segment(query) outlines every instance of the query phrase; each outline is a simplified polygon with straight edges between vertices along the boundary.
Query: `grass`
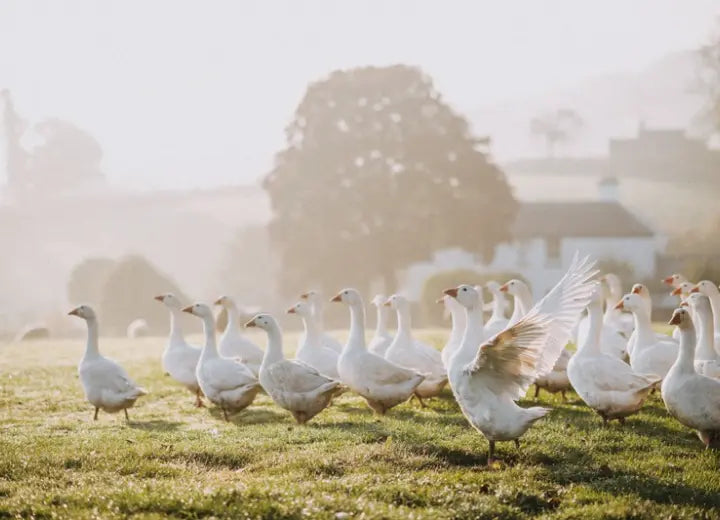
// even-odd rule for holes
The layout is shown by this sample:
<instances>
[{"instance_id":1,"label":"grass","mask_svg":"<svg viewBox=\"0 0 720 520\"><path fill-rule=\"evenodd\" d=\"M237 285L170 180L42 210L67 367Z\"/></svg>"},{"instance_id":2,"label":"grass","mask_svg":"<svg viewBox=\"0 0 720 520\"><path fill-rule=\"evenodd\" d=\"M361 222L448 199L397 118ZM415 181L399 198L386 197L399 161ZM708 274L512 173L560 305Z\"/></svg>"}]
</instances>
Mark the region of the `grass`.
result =
<instances>
[{"instance_id":1,"label":"grass","mask_svg":"<svg viewBox=\"0 0 720 520\"><path fill-rule=\"evenodd\" d=\"M129 411L134 424L125 425L122 415L102 415L93 423L91 407L84 401L75 368L83 348L83 341L14 344L0 348L0 518L298 518L429 518L571 519L586 518L720 518L720 454L704 451L696 435L668 416L658 395L623 427L616 424L607 427L571 393L568 404L543 392L540 401L556 410L524 435L520 453L508 442L497 446L502 463L486 469L487 442L467 425L448 391L424 410L413 404L400 405L383 418L374 417L361 399L347 394L305 427L295 426L290 416L262 394L251 407L226 423L216 409L194 409L191 395L163 374L159 362L164 339L103 339L100 349L124 364L133 377L151 392ZM428 331L423 336L439 343L442 336Z\"/></svg>"}]
</instances>

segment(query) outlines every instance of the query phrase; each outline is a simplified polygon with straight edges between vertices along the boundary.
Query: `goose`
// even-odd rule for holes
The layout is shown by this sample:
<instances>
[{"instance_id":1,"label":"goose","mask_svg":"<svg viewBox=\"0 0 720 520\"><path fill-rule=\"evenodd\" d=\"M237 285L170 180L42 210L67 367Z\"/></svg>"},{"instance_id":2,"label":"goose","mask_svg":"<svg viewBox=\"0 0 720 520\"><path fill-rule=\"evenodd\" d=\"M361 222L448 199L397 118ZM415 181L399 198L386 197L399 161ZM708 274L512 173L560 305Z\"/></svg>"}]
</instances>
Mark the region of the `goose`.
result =
<instances>
[{"instance_id":1,"label":"goose","mask_svg":"<svg viewBox=\"0 0 720 520\"><path fill-rule=\"evenodd\" d=\"M647 321L651 323L652 309L652 301L650 293L647 287L643 284L635 283L631 289L631 294L636 294L640 299L642 309L647 316ZM635 320L635 327L628 341L627 348L628 355L631 356L637 342L638 338L637 322ZM652 331L652 333L658 341L663 341L671 339L667 334ZM615 306L616 310L619 307Z\"/></svg>"},{"instance_id":2,"label":"goose","mask_svg":"<svg viewBox=\"0 0 720 520\"><path fill-rule=\"evenodd\" d=\"M368 346L368 350L382 357L384 357L388 347L392 344L393 336L388 332L387 327L389 316L389 309L384 304L387 299L384 295L378 293L371 302L376 307L377 321L374 335Z\"/></svg>"},{"instance_id":3,"label":"goose","mask_svg":"<svg viewBox=\"0 0 720 520\"><path fill-rule=\"evenodd\" d=\"M339 380L339 375L337 369L338 354L333 350L322 345L322 337L316 322L311 305L308 302L301 300L287 310L287 314L296 314L301 317L304 325L304 329L303 340L296 352L296 358L306 364L309 365L323 375L334 380Z\"/></svg>"},{"instance_id":4,"label":"goose","mask_svg":"<svg viewBox=\"0 0 720 520\"><path fill-rule=\"evenodd\" d=\"M630 364L634 372L641 374L652 374L664 378L677 356L678 344L665 334L663 339L657 337L652 329L650 316L647 310L647 306L640 295L636 293L628 293L615 306L619 309L624 309L632 312L635 322L636 343L630 354Z\"/></svg>"},{"instance_id":5,"label":"goose","mask_svg":"<svg viewBox=\"0 0 720 520\"><path fill-rule=\"evenodd\" d=\"M693 322L694 328L699 329L697 336L697 341L694 362L695 369L700 375L720 379L720 360L714 348L714 328L712 308L708 297L699 293L691 293L686 300L689 305L687 309ZM676 329L681 330L678 326Z\"/></svg>"},{"instance_id":6,"label":"goose","mask_svg":"<svg viewBox=\"0 0 720 520\"><path fill-rule=\"evenodd\" d=\"M709 298L713 313L714 331L714 347L717 353L720 355L720 292L717 287L712 281L704 280L696 284L690 292L699 292Z\"/></svg>"},{"instance_id":7,"label":"goose","mask_svg":"<svg viewBox=\"0 0 720 520\"><path fill-rule=\"evenodd\" d=\"M627 341L615 326L614 315L610 320L606 321L609 313L606 309L601 326L601 334L599 342L600 348L603 353L610 355L619 359L624 359L626 352ZM613 302L607 305L614 313L621 314L620 310L614 309L615 304L619 298L615 298L611 300L613 291L611 291L605 277L601 277L598 290L601 298L604 296L606 301ZM578 330L577 341L576 345L582 345L587 341L590 327L590 318L588 310L588 315L581 320Z\"/></svg>"},{"instance_id":8,"label":"goose","mask_svg":"<svg viewBox=\"0 0 720 520\"><path fill-rule=\"evenodd\" d=\"M563 348L556 360L555 365L552 370L539 376L534 383L535 387L534 397L537 399L541 388L551 393L555 393L560 392L564 400L566 391L571 389L571 385L566 372L567 364L572 354L567 348ZM514 298L514 309L513 314L509 321L510 325L516 323L529 312L532 306L532 296L529 287L521 280L513 279L501 286L498 290L511 294ZM573 326L571 336L577 324L577 321Z\"/></svg>"},{"instance_id":9,"label":"goose","mask_svg":"<svg viewBox=\"0 0 720 520\"><path fill-rule=\"evenodd\" d=\"M661 394L668 412L682 424L697 431L699 437L707 449L720 449L720 381L698 374L695 370L694 361L696 337L694 327L688 311L682 307L675 310L668 324L680 327L681 333L679 355L662 383Z\"/></svg>"},{"instance_id":10,"label":"goose","mask_svg":"<svg viewBox=\"0 0 720 520\"><path fill-rule=\"evenodd\" d=\"M608 353L601 348L602 334L605 325L602 308L602 290L597 288L588 305L589 329L583 342L579 343L577 352L573 355L568 364L567 372L574 389L582 400L602 418L604 423L616 419L623 425L626 417L639 411L651 390L661 379L656 376L636 373L629 365L614 355Z\"/></svg>"},{"instance_id":11,"label":"goose","mask_svg":"<svg viewBox=\"0 0 720 520\"><path fill-rule=\"evenodd\" d=\"M444 304L446 311L450 313L452 323L451 327L451 331L447 341L441 352L441 358L446 370L449 366L451 358L459 347L461 343L464 334L466 323L466 316L464 307L453 298L446 294L436 302Z\"/></svg>"},{"instance_id":12,"label":"goose","mask_svg":"<svg viewBox=\"0 0 720 520\"><path fill-rule=\"evenodd\" d=\"M682 306L683 302L685 302L691 293L695 285L695 284L685 281L677 284L677 286L671 291L670 296L679 296L679 306ZM696 330L699 328L696 320L694 308L688 305L687 309L694 323ZM672 338L679 342L680 331L678 327L674 327L672 334Z\"/></svg>"},{"instance_id":13,"label":"goose","mask_svg":"<svg viewBox=\"0 0 720 520\"><path fill-rule=\"evenodd\" d=\"M685 276L679 273L675 273L663 279L662 282L676 289L680 284L684 283L688 283L689 281Z\"/></svg>"},{"instance_id":14,"label":"goose","mask_svg":"<svg viewBox=\"0 0 720 520\"><path fill-rule=\"evenodd\" d=\"M345 303L350 309L350 334L338 360L338 370L342 382L365 399L368 404L377 414L384 415L391 408L408 400L426 377L412 370L401 367L367 350L365 340L365 318L363 301L358 291L350 287L339 292L331 301Z\"/></svg>"},{"instance_id":15,"label":"goose","mask_svg":"<svg viewBox=\"0 0 720 520\"><path fill-rule=\"evenodd\" d=\"M130 421L127 409L132 407L138 398L147 394L146 390L138 386L118 363L100 354L98 341L99 329L98 321L94 311L89 305L82 305L70 311L69 315L78 317L86 321L88 330L86 348L78 367L79 378L87 400L95 407L93 420L97 420L99 409L109 413L124 411L126 422Z\"/></svg>"},{"instance_id":16,"label":"goose","mask_svg":"<svg viewBox=\"0 0 720 520\"><path fill-rule=\"evenodd\" d=\"M395 293L384 304L397 312L397 332L385 355L385 359L394 363L399 366L413 370L425 375L425 379L416 388L414 394L418 399L422 407L426 406L422 399L438 396L449 380L439 351L429 345L413 338L412 332L410 302L403 296Z\"/></svg>"},{"instance_id":17,"label":"goose","mask_svg":"<svg viewBox=\"0 0 720 520\"><path fill-rule=\"evenodd\" d=\"M492 295L492 313L484 327L485 333L485 337L489 337L493 335L507 327L509 321L505 314L508 307L508 302L505 296L505 292L500 291L500 284L494 280L490 280L484 285ZM450 298L451 301L455 299Z\"/></svg>"},{"instance_id":18,"label":"goose","mask_svg":"<svg viewBox=\"0 0 720 520\"><path fill-rule=\"evenodd\" d=\"M190 306L183 308L183 312L189 313L200 318L203 323L205 341L196 370L197 379L201 389L207 398L213 403L221 408L225 420L229 421L228 412L233 413L243 410L253 402L260 389L260 383L252 370L246 365L235 359L225 357L220 354L216 345L215 328L215 319L211 309L207 304L197 303Z\"/></svg>"},{"instance_id":19,"label":"goose","mask_svg":"<svg viewBox=\"0 0 720 520\"><path fill-rule=\"evenodd\" d=\"M300 299L308 301L312 306L314 315L322 337L323 346L330 348L339 353L343 350L343 345L334 338L324 332L323 311L323 300L321 294L317 291L311 290L300 295ZM298 346L302 340L302 335L299 339Z\"/></svg>"},{"instance_id":20,"label":"goose","mask_svg":"<svg viewBox=\"0 0 720 520\"><path fill-rule=\"evenodd\" d=\"M605 313L603 319L604 323L611 327L616 329L626 340L631 335L634 328L633 321L631 317L614 308L616 303L623 297L622 284L618 275L612 273L605 273L600 279L603 289L603 293L605 297Z\"/></svg>"},{"instance_id":21,"label":"goose","mask_svg":"<svg viewBox=\"0 0 720 520\"><path fill-rule=\"evenodd\" d=\"M263 358L263 351L254 343L243 335L238 325L239 315L238 307L233 299L228 296L222 296L213 303L222 307L227 311L227 325L222 335L218 346L219 354L224 357L229 358L240 358L245 365L257 376L259 371L259 367Z\"/></svg>"},{"instance_id":22,"label":"goose","mask_svg":"<svg viewBox=\"0 0 720 520\"><path fill-rule=\"evenodd\" d=\"M262 329L267 333L268 343L260 370L260 382L266 392L278 406L291 412L298 424L305 424L328 406L340 387L340 382L323 375L310 365L298 360L287 360L284 356L282 346L282 332L275 318L268 314L259 314L246 323L245 327L257 327Z\"/></svg>"},{"instance_id":23,"label":"goose","mask_svg":"<svg viewBox=\"0 0 720 520\"><path fill-rule=\"evenodd\" d=\"M467 324L461 346L451 360L449 374L451 388L462 411L469 423L489 440L488 465L493 464L495 443L499 441L514 441L519 448L519 438L538 420L551 410L543 407L522 408L515 402L524 396L528 388L538 377L551 371L568 340L579 313L587 304L593 288L590 278L595 274L588 259L580 260L575 256L569 270L556 286L521 319L483 343L483 331L480 318L482 303L476 290L466 284L443 292L455 298L466 308Z\"/></svg>"},{"instance_id":24,"label":"goose","mask_svg":"<svg viewBox=\"0 0 720 520\"><path fill-rule=\"evenodd\" d=\"M184 386L196 396L195 407L203 407L202 392L197 380L196 369L202 349L190 345L186 342L180 326L180 313L183 307L179 299L171 293L155 296L155 300L164 304L170 312L170 331L169 338L162 356L162 365L165 372L178 382Z\"/></svg>"}]
</instances>

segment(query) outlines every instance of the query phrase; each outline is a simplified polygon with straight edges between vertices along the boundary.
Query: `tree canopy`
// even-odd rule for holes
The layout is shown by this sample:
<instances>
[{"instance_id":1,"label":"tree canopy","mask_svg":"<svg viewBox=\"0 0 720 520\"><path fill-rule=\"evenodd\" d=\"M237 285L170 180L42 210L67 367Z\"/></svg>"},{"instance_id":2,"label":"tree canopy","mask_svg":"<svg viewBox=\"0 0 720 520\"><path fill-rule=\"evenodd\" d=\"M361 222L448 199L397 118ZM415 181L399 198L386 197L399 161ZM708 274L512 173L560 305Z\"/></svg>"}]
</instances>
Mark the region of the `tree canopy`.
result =
<instances>
[{"instance_id":1,"label":"tree canopy","mask_svg":"<svg viewBox=\"0 0 720 520\"><path fill-rule=\"evenodd\" d=\"M401 65L336 71L328 77L310 85L286 131L286 148L277 154L274 168L266 177L263 184L271 199L273 215L270 225L271 241L281 255L283 284L290 293L315 285L323 286L329 292L349 283L366 288L371 279L382 276L387 290L394 290L396 270L430 257L435 250L456 246L488 255L499 241L507 239L517 206L502 172L487 158L488 140L473 137L466 120L445 103L430 78L417 68Z\"/></svg>"},{"instance_id":2,"label":"tree canopy","mask_svg":"<svg viewBox=\"0 0 720 520\"><path fill-rule=\"evenodd\" d=\"M585 124L582 118L575 110L565 108L561 108L550 112L544 113L534 118L530 122L530 132L540 137L545 141L546 153L548 157L554 157L556 150L558 144L572 140Z\"/></svg>"}]
</instances>

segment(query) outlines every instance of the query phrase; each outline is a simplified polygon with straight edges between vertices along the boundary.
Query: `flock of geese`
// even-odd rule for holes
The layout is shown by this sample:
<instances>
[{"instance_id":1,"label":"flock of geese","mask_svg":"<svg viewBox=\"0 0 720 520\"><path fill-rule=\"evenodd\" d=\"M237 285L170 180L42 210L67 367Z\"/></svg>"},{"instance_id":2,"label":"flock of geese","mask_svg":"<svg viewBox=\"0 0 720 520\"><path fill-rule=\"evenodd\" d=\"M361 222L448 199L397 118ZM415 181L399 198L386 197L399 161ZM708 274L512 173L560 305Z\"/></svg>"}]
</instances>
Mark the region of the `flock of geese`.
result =
<instances>
[{"instance_id":1,"label":"flock of geese","mask_svg":"<svg viewBox=\"0 0 720 520\"><path fill-rule=\"evenodd\" d=\"M286 359L283 350L283 334L273 315L259 313L244 325L265 330L268 342L264 351L244 336L238 326L238 310L232 299L224 295L214 303L228 310L228 326L217 343L212 308L200 302L186 307L171 293L156 297L170 312L170 336L162 358L164 370L195 396L195 406L203 407L203 396L222 409L225 418L250 406L261 389L301 425L325 409L342 392L358 393L378 415L415 397L423 407L426 399L438 396L448 383L465 417L489 442L488 464L493 462L496 441L514 441L517 447L521 436L551 409L537 406L523 407L517 404L532 384L551 393L572 390L606 422L615 419L622 423L641 408L649 394L659 388L668 412L682 424L697 431L706 448L720 448L720 289L709 280L693 284L677 273L664 280L681 300L669 323L675 326L672 337L652 330L650 292L639 283L623 296L619 277L608 273L597 279L593 261L576 256L567 272L546 296L536 303L524 281L514 279L502 285L490 281L485 287L493 296L492 305L483 304L482 287L465 285L445 290L440 299L453 323L445 346L441 352L413 337L410 304L402 295L376 296L371 302L377 309L376 329L370 343L366 342L365 304L358 290L345 288L330 300L347 306L351 317L348 341L343 345L324 332L322 320L323 299L317 291L306 292L287 312L299 316L304 326L294 359ZM83 304L69 313L87 321L88 333L86 349L79 365L79 376L87 399L94 407L95 420L99 410L125 413L146 391L137 385L119 364L101 355L98 348L98 320L92 308ZM201 349L186 343L179 324L181 311L192 314L203 321L205 344ZM398 316L394 335L388 329L391 310ZM514 312L507 318L507 295L514 299ZM579 347L574 353L566 347L571 340ZM484 312L492 311L485 324Z\"/></svg>"}]
</instances>

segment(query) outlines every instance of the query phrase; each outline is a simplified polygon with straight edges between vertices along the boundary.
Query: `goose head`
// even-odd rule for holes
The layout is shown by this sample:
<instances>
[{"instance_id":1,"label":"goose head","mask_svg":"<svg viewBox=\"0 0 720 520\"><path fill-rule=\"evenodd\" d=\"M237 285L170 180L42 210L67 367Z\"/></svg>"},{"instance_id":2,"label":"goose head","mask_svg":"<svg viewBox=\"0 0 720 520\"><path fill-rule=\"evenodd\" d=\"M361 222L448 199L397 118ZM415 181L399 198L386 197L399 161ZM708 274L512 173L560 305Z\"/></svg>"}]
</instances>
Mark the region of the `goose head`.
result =
<instances>
[{"instance_id":1,"label":"goose head","mask_svg":"<svg viewBox=\"0 0 720 520\"><path fill-rule=\"evenodd\" d=\"M302 317L306 318L312 316L312 308L310 303L306 301L302 300L297 302L286 311L287 314L296 314Z\"/></svg>"},{"instance_id":2,"label":"goose head","mask_svg":"<svg viewBox=\"0 0 720 520\"><path fill-rule=\"evenodd\" d=\"M718 295L720 292L717 287L712 281L704 280L699 282L691 289L691 293L696 293L698 292L706 296L711 297Z\"/></svg>"},{"instance_id":3,"label":"goose head","mask_svg":"<svg viewBox=\"0 0 720 520\"><path fill-rule=\"evenodd\" d=\"M681 307L674 310L671 318L668 323L670 325L674 325L681 329L688 329L692 327L692 320L689 313L687 309L683 307Z\"/></svg>"},{"instance_id":4,"label":"goose head","mask_svg":"<svg viewBox=\"0 0 720 520\"><path fill-rule=\"evenodd\" d=\"M696 293L689 294L685 300L693 309L700 312L711 313L712 311L710 301L708 297L700 293L696 292Z\"/></svg>"},{"instance_id":5,"label":"goose head","mask_svg":"<svg viewBox=\"0 0 720 520\"><path fill-rule=\"evenodd\" d=\"M600 279L601 283L607 286L611 293L611 294L620 295L622 291L622 284L619 276L613 273L605 273Z\"/></svg>"},{"instance_id":6,"label":"goose head","mask_svg":"<svg viewBox=\"0 0 720 520\"><path fill-rule=\"evenodd\" d=\"M377 307L380 307L384 305L388 298L385 295L381 294L376 294L371 301L372 304Z\"/></svg>"},{"instance_id":7,"label":"goose head","mask_svg":"<svg viewBox=\"0 0 720 520\"><path fill-rule=\"evenodd\" d=\"M644 309L644 303L642 298L639 294L635 293L630 293L624 295L620 301L615 305L615 309L626 310L632 312L640 311Z\"/></svg>"},{"instance_id":8,"label":"goose head","mask_svg":"<svg viewBox=\"0 0 720 520\"><path fill-rule=\"evenodd\" d=\"M384 303L384 307L385 306L389 307L396 311L398 310L405 309L409 307L409 302L404 296L396 294L392 294Z\"/></svg>"},{"instance_id":9,"label":"goose head","mask_svg":"<svg viewBox=\"0 0 720 520\"><path fill-rule=\"evenodd\" d=\"M347 288L342 290L335 296L329 301L334 302L339 302L344 303L348 305L355 305L362 304L362 299L359 293L356 289L351 288Z\"/></svg>"},{"instance_id":10,"label":"goose head","mask_svg":"<svg viewBox=\"0 0 720 520\"><path fill-rule=\"evenodd\" d=\"M155 300L160 302L169 308L174 309L180 310L183 306L181 302L174 294L170 293L166 293L154 297Z\"/></svg>"},{"instance_id":11,"label":"goose head","mask_svg":"<svg viewBox=\"0 0 720 520\"><path fill-rule=\"evenodd\" d=\"M455 288L448 289L444 291L444 294L455 299L466 308L474 308L480 304L480 296L476 289L470 285L462 284Z\"/></svg>"},{"instance_id":12,"label":"goose head","mask_svg":"<svg viewBox=\"0 0 720 520\"><path fill-rule=\"evenodd\" d=\"M683 275L678 273L675 273L667 277L662 280L664 283L670 286L676 287L680 284L689 281Z\"/></svg>"},{"instance_id":13,"label":"goose head","mask_svg":"<svg viewBox=\"0 0 720 520\"><path fill-rule=\"evenodd\" d=\"M256 327L268 331L279 327L275 319L272 315L265 313L261 313L256 315L245 324L246 328L252 327Z\"/></svg>"},{"instance_id":14,"label":"goose head","mask_svg":"<svg viewBox=\"0 0 720 520\"><path fill-rule=\"evenodd\" d=\"M496 281L495 280L491 280L487 282L486 281L485 287L491 294L496 295L501 292L500 289L501 285Z\"/></svg>"},{"instance_id":15,"label":"goose head","mask_svg":"<svg viewBox=\"0 0 720 520\"><path fill-rule=\"evenodd\" d=\"M674 296L679 296L683 298L687 297L692 291L694 284L687 282L681 282L676 286L670 294Z\"/></svg>"},{"instance_id":16,"label":"goose head","mask_svg":"<svg viewBox=\"0 0 720 520\"><path fill-rule=\"evenodd\" d=\"M505 292L513 296L529 294L529 287L523 281L516 279L512 279L499 287L499 292Z\"/></svg>"},{"instance_id":17,"label":"goose head","mask_svg":"<svg viewBox=\"0 0 720 520\"><path fill-rule=\"evenodd\" d=\"M235 303L233 299L227 295L223 295L218 298L214 303L214 305L220 306L226 309L230 309L234 307L235 307Z\"/></svg>"},{"instance_id":18,"label":"goose head","mask_svg":"<svg viewBox=\"0 0 720 520\"><path fill-rule=\"evenodd\" d=\"M79 317L87 321L88 320L96 319L96 315L94 310L88 305L80 305L74 309L69 312L68 315L75 316Z\"/></svg>"},{"instance_id":19,"label":"goose head","mask_svg":"<svg viewBox=\"0 0 720 520\"><path fill-rule=\"evenodd\" d=\"M314 290L310 290L304 293L303 293L299 296L301 300L305 300L311 303L315 303L316 302L320 299L320 295L319 291Z\"/></svg>"},{"instance_id":20,"label":"goose head","mask_svg":"<svg viewBox=\"0 0 720 520\"><path fill-rule=\"evenodd\" d=\"M189 306L183 308L182 311L202 318L210 318L214 319L211 307L207 305L202 303L196 303Z\"/></svg>"}]
</instances>

